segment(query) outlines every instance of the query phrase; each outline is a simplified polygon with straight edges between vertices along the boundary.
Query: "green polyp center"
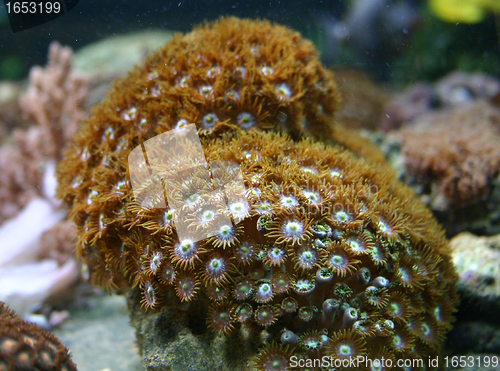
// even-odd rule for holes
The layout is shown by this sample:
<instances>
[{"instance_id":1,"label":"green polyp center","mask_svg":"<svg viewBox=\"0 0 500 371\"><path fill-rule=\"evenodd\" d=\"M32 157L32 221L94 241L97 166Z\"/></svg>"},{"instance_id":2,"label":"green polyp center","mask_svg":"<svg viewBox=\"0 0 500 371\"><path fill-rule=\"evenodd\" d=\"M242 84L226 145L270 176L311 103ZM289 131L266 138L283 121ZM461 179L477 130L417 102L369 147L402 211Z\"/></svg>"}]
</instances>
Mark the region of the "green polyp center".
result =
<instances>
[{"instance_id":1,"label":"green polyp center","mask_svg":"<svg viewBox=\"0 0 500 371\"><path fill-rule=\"evenodd\" d=\"M227 317L227 313L220 313L219 318L223 320L225 320Z\"/></svg>"},{"instance_id":2,"label":"green polyp center","mask_svg":"<svg viewBox=\"0 0 500 371\"><path fill-rule=\"evenodd\" d=\"M396 346L400 346L402 344L402 340L401 337L396 335L395 337L394 335L393 342Z\"/></svg>"},{"instance_id":3,"label":"green polyp center","mask_svg":"<svg viewBox=\"0 0 500 371\"><path fill-rule=\"evenodd\" d=\"M426 324L424 324L421 326L421 330L424 335L428 335L430 332L430 327Z\"/></svg>"},{"instance_id":4,"label":"green polyp center","mask_svg":"<svg viewBox=\"0 0 500 371\"><path fill-rule=\"evenodd\" d=\"M353 240L351 240L350 239L349 244L354 250L360 250L360 245L357 241Z\"/></svg>"},{"instance_id":5,"label":"green polyp center","mask_svg":"<svg viewBox=\"0 0 500 371\"><path fill-rule=\"evenodd\" d=\"M341 345L339 348L339 353L345 356L349 355L351 352L351 350L349 346L347 345Z\"/></svg>"},{"instance_id":6,"label":"green polyp center","mask_svg":"<svg viewBox=\"0 0 500 371\"><path fill-rule=\"evenodd\" d=\"M392 313L397 314L399 314L400 310L400 308L398 304L396 303L391 303L389 306Z\"/></svg>"},{"instance_id":7,"label":"green polyp center","mask_svg":"<svg viewBox=\"0 0 500 371\"><path fill-rule=\"evenodd\" d=\"M197 194L193 194L188 197L188 201L192 202L191 203L195 202L198 198L198 195Z\"/></svg>"},{"instance_id":8,"label":"green polyp center","mask_svg":"<svg viewBox=\"0 0 500 371\"><path fill-rule=\"evenodd\" d=\"M212 259L211 266L212 268L216 269L220 267L220 262L218 260L214 259L213 261Z\"/></svg>"},{"instance_id":9,"label":"green polyp center","mask_svg":"<svg viewBox=\"0 0 500 371\"><path fill-rule=\"evenodd\" d=\"M267 311L263 311L261 314L262 317L265 318L269 317L269 313Z\"/></svg>"},{"instance_id":10,"label":"green polyp center","mask_svg":"<svg viewBox=\"0 0 500 371\"><path fill-rule=\"evenodd\" d=\"M183 283L182 286L183 290L187 291L189 288L189 284L187 283Z\"/></svg>"},{"instance_id":11,"label":"green polyp center","mask_svg":"<svg viewBox=\"0 0 500 371\"><path fill-rule=\"evenodd\" d=\"M221 230L221 234L225 237L228 236L230 231L230 227L228 226L222 226L220 232Z\"/></svg>"},{"instance_id":12,"label":"green polyp center","mask_svg":"<svg viewBox=\"0 0 500 371\"><path fill-rule=\"evenodd\" d=\"M284 279L280 279L278 282L279 286L284 286L286 282L285 281Z\"/></svg>"},{"instance_id":13,"label":"green polyp center","mask_svg":"<svg viewBox=\"0 0 500 371\"><path fill-rule=\"evenodd\" d=\"M279 369L281 365L279 361L278 360L274 360L272 363L272 367L276 369Z\"/></svg>"},{"instance_id":14,"label":"green polyp center","mask_svg":"<svg viewBox=\"0 0 500 371\"><path fill-rule=\"evenodd\" d=\"M346 213L344 212L340 212L338 213L337 214L337 218L339 221L344 222L348 220L348 217Z\"/></svg>"},{"instance_id":15,"label":"green polyp center","mask_svg":"<svg viewBox=\"0 0 500 371\"><path fill-rule=\"evenodd\" d=\"M332 262L337 265L341 264L342 262L342 257L341 257L337 255L332 257Z\"/></svg>"},{"instance_id":16,"label":"green polyp center","mask_svg":"<svg viewBox=\"0 0 500 371\"><path fill-rule=\"evenodd\" d=\"M241 252L246 253L248 252L248 248L244 246L243 246L241 247L240 248Z\"/></svg>"},{"instance_id":17,"label":"green polyp center","mask_svg":"<svg viewBox=\"0 0 500 371\"><path fill-rule=\"evenodd\" d=\"M313 254L309 251L305 252L304 252L303 256L304 260L308 261L312 259L313 258Z\"/></svg>"},{"instance_id":18,"label":"green polyp center","mask_svg":"<svg viewBox=\"0 0 500 371\"><path fill-rule=\"evenodd\" d=\"M290 223L288 227L291 232L297 232L299 229L299 227L297 223Z\"/></svg>"},{"instance_id":19,"label":"green polyp center","mask_svg":"<svg viewBox=\"0 0 500 371\"><path fill-rule=\"evenodd\" d=\"M240 292L244 293L248 292L248 287L246 285L242 285L239 290Z\"/></svg>"},{"instance_id":20,"label":"green polyp center","mask_svg":"<svg viewBox=\"0 0 500 371\"><path fill-rule=\"evenodd\" d=\"M210 124L214 122L214 120L213 116L212 116L209 115L205 117L205 122Z\"/></svg>"}]
</instances>

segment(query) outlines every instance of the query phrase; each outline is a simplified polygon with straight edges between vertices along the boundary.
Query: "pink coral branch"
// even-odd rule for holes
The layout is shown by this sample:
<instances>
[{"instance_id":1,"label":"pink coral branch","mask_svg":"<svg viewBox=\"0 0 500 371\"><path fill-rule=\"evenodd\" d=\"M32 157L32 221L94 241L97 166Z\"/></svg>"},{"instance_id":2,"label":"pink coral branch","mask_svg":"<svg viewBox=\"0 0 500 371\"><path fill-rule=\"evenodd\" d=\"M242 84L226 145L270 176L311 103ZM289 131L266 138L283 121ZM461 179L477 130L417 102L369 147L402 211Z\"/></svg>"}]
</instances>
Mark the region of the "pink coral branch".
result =
<instances>
[{"instance_id":1,"label":"pink coral branch","mask_svg":"<svg viewBox=\"0 0 500 371\"><path fill-rule=\"evenodd\" d=\"M27 90L20 98L20 104L23 114L38 126L41 130L40 141L40 148L43 156L59 160L64 143L72 136L78 125L86 116L84 105L88 90L88 83L87 79L71 71L71 64L73 53L69 47L64 47L54 41L49 48L48 63L45 68L33 67L30 72L30 84Z\"/></svg>"}]
</instances>

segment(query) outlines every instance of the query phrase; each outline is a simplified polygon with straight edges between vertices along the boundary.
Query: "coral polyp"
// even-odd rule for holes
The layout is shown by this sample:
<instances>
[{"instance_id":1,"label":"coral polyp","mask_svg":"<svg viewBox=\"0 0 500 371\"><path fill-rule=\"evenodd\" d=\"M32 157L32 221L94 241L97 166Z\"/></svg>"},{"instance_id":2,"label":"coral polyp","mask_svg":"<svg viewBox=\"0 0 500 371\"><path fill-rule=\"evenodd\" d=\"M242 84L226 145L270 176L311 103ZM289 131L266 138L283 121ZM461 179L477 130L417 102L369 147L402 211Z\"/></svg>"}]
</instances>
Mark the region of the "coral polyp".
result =
<instances>
[{"instance_id":1,"label":"coral polyp","mask_svg":"<svg viewBox=\"0 0 500 371\"><path fill-rule=\"evenodd\" d=\"M0 370L10 371L19 370L33 370L48 371L52 370L71 371L76 371L77 369L67 348L61 344L59 340L49 332L40 328L33 323L27 322L23 320L19 317L2 302L0 302Z\"/></svg>"},{"instance_id":2,"label":"coral polyp","mask_svg":"<svg viewBox=\"0 0 500 371\"><path fill-rule=\"evenodd\" d=\"M208 328L223 336L250 328L253 334L268 333L267 343L249 364L258 370L286 369L290 356L347 358L362 355L383 354L393 359L438 355L456 303L455 278L446 238L428 210L383 166L359 158L341 147L325 145L312 139L336 134L333 117L338 97L330 74L322 68L312 44L286 28L263 22L228 19L200 27L186 36L179 36L118 82L77 134L58 170L59 190L78 229L77 252L89 268L93 282L111 288L132 289L145 309L196 308L205 315ZM126 160L134 148L142 146L150 159L160 158L157 164L144 162L143 167L151 166L159 177L143 175L138 198L132 187L133 168ZM188 135L192 123L196 124L205 162ZM176 134L176 143L166 148L160 140L149 140L167 132ZM211 164L233 164L242 182L234 182L233 175ZM179 178L170 164L188 164L189 176ZM109 127L113 128L114 139L102 142L98 140ZM204 238L186 237L185 232Z\"/></svg>"}]
</instances>

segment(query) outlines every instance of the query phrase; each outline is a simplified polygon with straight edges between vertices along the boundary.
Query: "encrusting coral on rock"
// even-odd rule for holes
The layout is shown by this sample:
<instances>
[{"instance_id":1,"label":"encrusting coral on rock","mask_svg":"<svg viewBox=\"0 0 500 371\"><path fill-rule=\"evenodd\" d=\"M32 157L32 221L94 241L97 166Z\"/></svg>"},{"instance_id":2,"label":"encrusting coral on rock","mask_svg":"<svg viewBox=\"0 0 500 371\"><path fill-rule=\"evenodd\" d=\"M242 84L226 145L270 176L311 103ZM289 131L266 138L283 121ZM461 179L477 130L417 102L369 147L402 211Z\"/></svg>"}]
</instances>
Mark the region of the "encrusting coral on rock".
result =
<instances>
[{"instance_id":1,"label":"encrusting coral on rock","mask_svg":"<svg viewBox=\"0 0 500 371\"><path fill-rule=\"evenodd\" d=\"M450 237L465 230L480 234L492 235L500 233L500 152L498 144L500 140L500 80L492 76L479 73L454 72L432 84L416 84L396 96L386 107L386 112L381 121L381 128L386 134L372 133L371 137L380 147L402 181L410 185L424 203L429 206Z\"/></svg>"},{"instance_id":2,"label":"encrusting coral on rock","mask_svg":"<svg viewBox=\"0 0 500 371\"><path fill-rule=\"evenodd\" d=\"M5 371L16 371L20 370L27 371L77 371L76 365L72 362L69 352L54 335L47 331L39 328L35 324L24 321L20 318L2 302L0 302L0 370Z\"/></svg>"},{"instance_id":3,"label":"encrusting coral on rock","mask_svg":"<svg viewBox=\"0 0 500 371\"><path fill-rule=\"evenodd\" d=\"M483 101L450 111L441 112L422 116L412 127L402 131L402 149L408 171L422 182L436 181L438 185L438 193L445 203L452 203L454 207L472 203L482 198L488 193L492 181L500 172L500 148L498 144L500 140L500 109Z\"/></svg>"},{"instance_id":4,"label":"encrusting coral on rock","mask_svg":"<svg viewBox=\"0 0 500 371\"><path fill-rule=\"evenodd\" d=\"M93 281L111 290L132 291L130 298L145 310L191 310L207 321L208 328L222 336L249 329L255 343L267 338L263 349L248 363L256 370L286 370L291 355L320 359L323 354L340 360L361 355L394 359L415 358L438 354L456 306L455 276L445 235L426 208L420 204L409 189L401 185L386 167L357 157L343 148L313 141L320 138L329 143L334 142L337 128L333 117L337 104L337 93L330 74L322 68L312 45L286 28L266 22L228 19L205 25L184 36L178 36L117 83L77 133L58 169L58 195L69 205L69 214L78 228L77 253L87 265ZM142 149L146 154L136 170L130 160ZM241 353L240 362L246 362L251 355ZM166 135L173 135L176 141L167 141Z\"/></svg>"}]
</instances>

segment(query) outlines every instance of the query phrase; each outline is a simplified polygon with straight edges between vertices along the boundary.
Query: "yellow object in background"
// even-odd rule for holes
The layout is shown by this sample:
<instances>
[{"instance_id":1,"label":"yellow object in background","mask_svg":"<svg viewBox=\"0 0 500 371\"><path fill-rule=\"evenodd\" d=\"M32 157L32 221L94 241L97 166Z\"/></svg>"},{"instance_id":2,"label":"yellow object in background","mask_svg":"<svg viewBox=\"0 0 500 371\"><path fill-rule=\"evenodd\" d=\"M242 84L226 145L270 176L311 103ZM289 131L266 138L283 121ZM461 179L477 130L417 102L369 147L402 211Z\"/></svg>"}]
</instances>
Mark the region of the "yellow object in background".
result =
<instances>
[{"instance_id":1,"label":"yellow object in background","mask_svg":"<svg viewBox=\"0 0 500 371\"><path fill-rule=\"evenodd\" d=\"M488 12L500 12L500 0L428 0L429 8L436 16L445 21L450 22L478 23L478 22L482 21Z\"/></svg>"}]
</instances>

